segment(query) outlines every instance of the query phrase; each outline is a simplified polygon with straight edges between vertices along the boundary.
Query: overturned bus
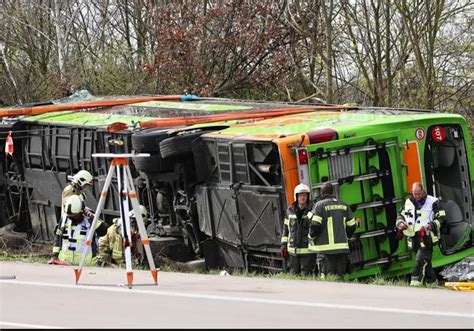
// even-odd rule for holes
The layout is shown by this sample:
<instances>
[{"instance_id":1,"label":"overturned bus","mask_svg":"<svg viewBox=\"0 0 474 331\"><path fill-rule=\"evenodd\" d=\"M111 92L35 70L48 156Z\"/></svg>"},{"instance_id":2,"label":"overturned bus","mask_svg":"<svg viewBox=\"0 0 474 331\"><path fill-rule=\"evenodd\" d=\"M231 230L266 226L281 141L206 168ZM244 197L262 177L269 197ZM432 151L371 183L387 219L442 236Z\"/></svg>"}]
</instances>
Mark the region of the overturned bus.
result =
<instances>
[{"instance_id":1,"label":"overturned bus","mask_svg":"<svg viewBox=\"0 0 474 331\"><path fill-rule=\"evenodd\" d=\"M3 225L15 223L17 231L26 232L32 240L50 241L60 212L60 195L70 176L82 168L90 171L98 180L86 200L88 207L95 208L109 165L109 160L91 157L93 153L114 152L150 153L150 157L132 159L132 171L140 200L148 209L151 216L147 229L154 252L181 261L204 258L208 268L226 267L247 270L282 271L285 262L279 254L282 224L285 210L293 201L293 188L301 181L310 186L312 199L318 198L319 188L326 182L334 183L338 197L349 204L360 225L350 242L351 271L345 278L352 279L378 274L402 275L411 273L414 257L405 240L396 240L395 221L413 182L421 180L429 194L438 197L447 214L440 244L433 252L433 267L442 267L474 254L474 237L472 232L474 171L471 138L463 116L416 110L338 106L321 107L283 103L255 102L210 98L195 98L187 102L150 101L81 110L69 110L4 120L2 138L11 130L15 146L15 153L2 160L1 197L7 207L0 219ZM119 214L114 195L109 195L102 216L108 222Z\"/></svg>"}]
</instances>

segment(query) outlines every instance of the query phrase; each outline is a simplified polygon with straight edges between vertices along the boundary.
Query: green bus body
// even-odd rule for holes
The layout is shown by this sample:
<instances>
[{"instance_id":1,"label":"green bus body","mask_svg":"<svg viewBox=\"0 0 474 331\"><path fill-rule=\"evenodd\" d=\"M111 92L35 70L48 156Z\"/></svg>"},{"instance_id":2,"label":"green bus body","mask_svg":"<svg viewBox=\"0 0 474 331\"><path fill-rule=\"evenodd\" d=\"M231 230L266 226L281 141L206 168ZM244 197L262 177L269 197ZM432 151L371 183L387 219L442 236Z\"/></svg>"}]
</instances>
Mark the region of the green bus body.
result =
<instances>
[{"instance_id":1,"label":"green bus body","mask_svg":"<svg viewBox=\"0 0 474 331\"><path fill-rule=\"evenodd\" d=\"M429 193L443 200L452 200L460 207L463 219L449 220L445 226L448 232L457 227L455 234L443 234L452 237L435 248L433 255L433 267L440 267L474 254L472 244L473 200L472 187L474 186L472 144L465 118L458 115L368 109L329 114L315 113L272 119L253 125L234 126L225 130L208 134L212 136L226 136L233 141L257 139L268 134L276 134L272 141L293 135L318 134L318 132L333 131L338 135L336 139L324 142L306 144L302 141L303 148L292 147L295 158L302 149L308 157L308 169L306 178L301 176L303 166L299 164L299 180L313 187L312 197L316 199L318 188L327 180L337 185L338 196L353 207L354 216L360 218L360 224L354 237L350 240L351 250L352 272L346 275L347 280L378 274L402 275L411 273L414 261L414 253L409 250L405 239L398 241L395 237L395 219L410 191L413 181L421 181ZM446 137L440 143L431 138L435 127L442 127ZM357 176L380 172L385 170L385 176L357 181ZM331 174L330 158L339 168L345 165L347 169L339 169L339 174ZM371 202L385 201L392 204L360 209ZM380 149L364 151L364 146L378 145ZM363 149L351 154L350 150Z\"/></svg>"},{"instance_id":2,"label":"green bus body","mask_svg":"<svg viewBox=\"0 0 474 331\"><path fill-rule=\"evenodd\" d=\"M474 220L473 213L474 162L471 139L466 121L463 116L411 110L356 107L352 110L316 111L278 117L270 119L203 123L153 132L139 129L136 124L141 121L173 116L195 116L226 112L246 111L278 105L262 102L257 104L225 99L213 99L186 103L152 102L98 111L64 111L23 118L13 126L14 140L16 125L19 133L16 165L21 176L10 177L6 189L14 191L15 187L29 187L27 212L31 217L33 235L49 241L60 204L60 193L70 175L84 167L101 180L105 175L108 163L90 158L92 153L109 152L145 152L153 154L148 162L133 160L136 170L134 174L140 200L150 211L152 223L147 229L155 234L151 241L172 238L187 247L185 253L168 254L179 261L203 256L209 268L225 266L246 269L265 269L273 272L285 269L285 261L279 254L281 231L285 210L293 201L293 188L301 181L312 187L311 197L316 200L323 182L334 183L338 197L350 205L360 224L350 242L351 269L345 278L354 279L378 274L397 275L411 274L415 255L408 250L406 239L396 240L395 220L415 181L422 181L428 194L439 197L448 210L440 245L434 248L433 265L436 269L474 254L472 226ZM104 216L106 221L117 216L116 207L111 199L105 203ZM116 122L126 123L130 127L122 132L108 133L104 128ZM86 203L93 209L101 192L97 183ZM119 149L108 143L121 138L125 143Z\"/></svg>"}]
</instances>

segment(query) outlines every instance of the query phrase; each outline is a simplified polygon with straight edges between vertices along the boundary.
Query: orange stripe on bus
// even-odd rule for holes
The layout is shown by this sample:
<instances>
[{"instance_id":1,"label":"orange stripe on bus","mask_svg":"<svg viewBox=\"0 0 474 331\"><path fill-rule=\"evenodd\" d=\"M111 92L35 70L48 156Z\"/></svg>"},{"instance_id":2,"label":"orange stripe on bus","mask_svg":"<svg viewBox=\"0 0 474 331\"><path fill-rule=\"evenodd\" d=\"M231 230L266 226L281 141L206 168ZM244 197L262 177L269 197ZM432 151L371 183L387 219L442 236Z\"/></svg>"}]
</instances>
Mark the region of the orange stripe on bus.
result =
<instances>
[{"instance_id":1,"label":"orange stripe on bus","mask_svg":"<svg viewBox=\"0 0 474 331\"><path fill-rule=\"evenodd\" d=\"M346 109L357 109L357 107L340 105L338 106L302 106L298 108L288 108L290 107L277 108L266 110L247 112L234 112L222 114L217 114L206 116L187 117L175 118L160 118L155 120L139 122L139 128L164 127L170 126L191 125L210 122L252 119L259 118L272 118L276 117L309 112L320 111L336 111Z\"/></svg>"},{"instance_id":2,"label":"orange stripe on bus","mask_svg":"<svg viewBox=\"0 0 474 331\"><path fill-rule=\"evenodd\" d=\"M421 182L422 179L419 154L418 147L418 141L413 141L408 143L408 148L406 148L406 144L404 144L403 155L403 160L407 167L407 173L406 180L407 190L411 192L412 184L415 182Z\"/></svg>"},{"instance_id":3,"label":"orange stripe on bus","mask_svg":"<svg viewBox=\"0 0 474 331\"><path fill-rule=\"evenodd\" d=\"M18 108L2 109L0 111L0 117L28 115L37 115L52 112L67 110L76 110L100 107L123 105L141 102L154 101L181 101L181 95L168 95L166 96L160 96L138 97L114 100L88 101L83 102L59 104L42 106L38 106Z\"/></svg>"},{"instance_id":4,"label":"orange stripe on bus","mask_svg":"<svg viewBox=\"0 0 474 331\"><path fill-rule=\"evenodd\" d=\"M282 167L282 174L285 181L286 193L286 197L288 205L290 205L294 202L294 198L293 193L295 186L299 184L299 179L296 156L292 151L292 148L299 146L303 138L303 142L301 146L307 145L309 142L309 137L305 134L301 135L295 135L283 138L276 140L279 147L280 154Z\"/></svg>"}]
</instances>

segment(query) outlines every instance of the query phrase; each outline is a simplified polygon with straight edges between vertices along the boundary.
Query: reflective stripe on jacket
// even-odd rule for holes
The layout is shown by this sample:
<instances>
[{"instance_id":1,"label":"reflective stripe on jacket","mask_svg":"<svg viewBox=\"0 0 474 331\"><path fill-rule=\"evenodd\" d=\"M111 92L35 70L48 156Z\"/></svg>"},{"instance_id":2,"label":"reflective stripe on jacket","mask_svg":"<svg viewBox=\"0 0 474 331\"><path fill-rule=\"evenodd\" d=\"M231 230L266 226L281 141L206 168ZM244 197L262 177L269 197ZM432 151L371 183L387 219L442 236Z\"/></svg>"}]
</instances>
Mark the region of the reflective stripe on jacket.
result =
<instances>
[{"instance_id":1,"label":"reflective stripe on jacket","mask_svg":"<svg viewBox=\"0 0 474 331\"><path fill-rule=\"evenodd\" d=\"M309 240L308 239L308 233L312 215L311 209L313 207L310 201L303 210L299 210L297 202L294 202L287 210L283 225L283 232L281 240L282 245L287 247L289 253L295 255L314 253L308 249ZM298 219L297 213L301 213L300 219Z\"/></svg>"},{"instance_id":2,"label":"reflective stripe on jacket","mask_svg":"<svg viewBox=\"0 0 474 331\"><path fill-rule=\"evenodd\" d=\"M407 237L407 242L410 249L416 248L420 246L423 247L426 245L433 245L439 241L439 237L441 225L441 221L446 215L445 211L439 207L438 199L427 194L424 206L417 206L413 198L406 200L404 206L397 219L396 226L398 227L400 223L405 222L407 226L407 229L403 230L403 234ZM426 231L424 241L421 240L420 230L428 224L431 226L431 231ZM425 237L429 235L429 239Z\"/></svg>"},{"instance_id":3,"label":"reflective stripe on jacket","mask_svg":"<svg viewBox=\"0 0 474 331\"><path fill-rule=\"evenodd\" d=\"M356 223L352 216L351 208L343 201L338 200L333 197L327 197L318 202L313 209L313 214L309 234L310 241L309 250L317 252L323 252L329 254L349 253L348 237L352 236L356 227Z\"/></svg>"},{"instance_id":4,"label":"reflective stripe on jacket","mask_svg":"<svg viewBox=\"0 0 474 331\"><path fill-rule=\"evenodd\" d=\"M123 241L121 233L119 233L115 224L112 224L108 229L106 235L105 235L99 239L99 256L104 259L112 258L114 260L123 260Z\"/></svg>"},{"instance_id":5,"label":"reflective stripe on jacket","mask_svg":"<svg viewBox=\"0 0 474 331\"><path fill-rule=\"evenodd\" d=\"M58 259L68 262L70 264L79 264L83 254L86 254L86 264L94 264L93 258L95 257L97 249L97 244L96 233L92 236L92 245L86 245L86 239L90 230L91 220L84 216L79 223L74 224L70 218L67 219L62 230L58 226L55 233L56 237L55 244L53 248L53 253L59 253ZM104 221L98 220L96 229L102 225Z\"/></svg>"},{"instance_id":6,"label":"reflective stripe on jacket","mask_svg":"<svg viewBox=\"0 0 474 331\"><path fill-rule=\"evenodd\" d=\"M67 262L71 264L75 264L79 263L81 259L83 254L86 254L86 262L92 260L92 249L91 245L86 245L86 241L87 235L90 229L90 223L88 219L84 217L78 224L73 224L70 218L67 219L66 224L62 232L62 241L59 253L59 259Z\"/></svg>"}]
</instances>

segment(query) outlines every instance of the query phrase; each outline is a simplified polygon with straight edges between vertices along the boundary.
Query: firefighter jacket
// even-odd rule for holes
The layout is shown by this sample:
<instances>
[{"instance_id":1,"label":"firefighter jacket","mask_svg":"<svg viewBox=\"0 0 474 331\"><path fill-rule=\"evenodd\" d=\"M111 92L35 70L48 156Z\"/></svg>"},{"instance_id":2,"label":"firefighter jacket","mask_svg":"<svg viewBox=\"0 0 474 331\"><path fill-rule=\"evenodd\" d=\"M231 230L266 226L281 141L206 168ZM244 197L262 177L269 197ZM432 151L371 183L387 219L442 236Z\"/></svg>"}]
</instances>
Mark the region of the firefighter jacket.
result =
<instances>
[{"instance_id":1,"label":"firefighter jacket","mask_svg":"<svg viewBox=\"0 0 474 331\"><path fill-rule=\"evenodd\" d=\"M117 262L122 262L123 258L123 241L120 229L116 225L114 219L114 223L108 229L106 235L99 238L99 257L101 260L108 261L113 260Z\"/></svg>"},{"instance_id":2,"label":"firefighter jacket","mask_svg":"<svg viewBox=\"0 0 474 331\"><path fill-rule=\"evenodd\" d=\"M308 236L309 227L312 214L311 210L313 206L310 201L304 209L299 209L297 202L294 202L287 210L283 225L283 232L281 240L282 246L286 246L289 254L296 255L314 253L309 251L308 246L309 243Z\"/></svg>"},{"instance_id":3,"label":"firefighter jacket","mask_svg":"<svg viewBox=\"0 0 474 331\"><path fill-rule=\"evenodd\" d=\"M338 254L349 253L348 237L352 236L356 228L356 223L352 215L351 209L344 201L338 200L334 197L330 196L321 200L314 206L309 233L310 242L309 247L311 251L327 254Z\"/></svg>"},{"instance_id":4,"label":"firefighter jacket","mask_svg":"<svg viewBox=\"0 0 474 331\"><path fill-rule=\"evenodd\" d=\"M70 264L79 264L83 254L86 254L86 263L89 264L93 263L92 259L95 257L97 249L97 235L103 232L105 225L100 219L97 223L91 245L86 245L86 239L91 227L92 220L84 216L78 222L68 217L65 221L63 227L57 226L55 232L56 236L53 248L53 253L59 256L57 258Z\"/></svg>"},{"instance_id":5,"label":"firefighter jacket","mask_svg":"<svg viewBox=\"0 0 474 331\"><path fill-rule=\"evenodd\" d=\"M122 263L124 259L124 250L125 246L124 241L122 235L121 226L121 222L122 222L120 218L115 218L112 225L110 225L105 235L99 238L98 245L99 243L99 260L109 262L114 262L118 264ZM132 226L131 231L131 240L130 244L132 249L132 253L137 255L136 248L136 242L138 239L138 234L134 226Z\"/></svg>"},{"instance_id":6,"label":"firefighter jacket","mask_svg":"<svg viewBox=\"0 0 474 331\"><path fill-rule=\"evenodd\" d=\"M413 198L407 199L396 221L396 226L398 229L401 223L406 223L407 229L403 230L403 233L407 238L408 247L412 249L416 249L420 247L432 246L439 241L439 237L442 223L446 214L444 210L439 205L438 199L432 196L427 195L422 206ZM431 227L430 232L425 228L428 223Z\"/></svg>"}]
</instances>

